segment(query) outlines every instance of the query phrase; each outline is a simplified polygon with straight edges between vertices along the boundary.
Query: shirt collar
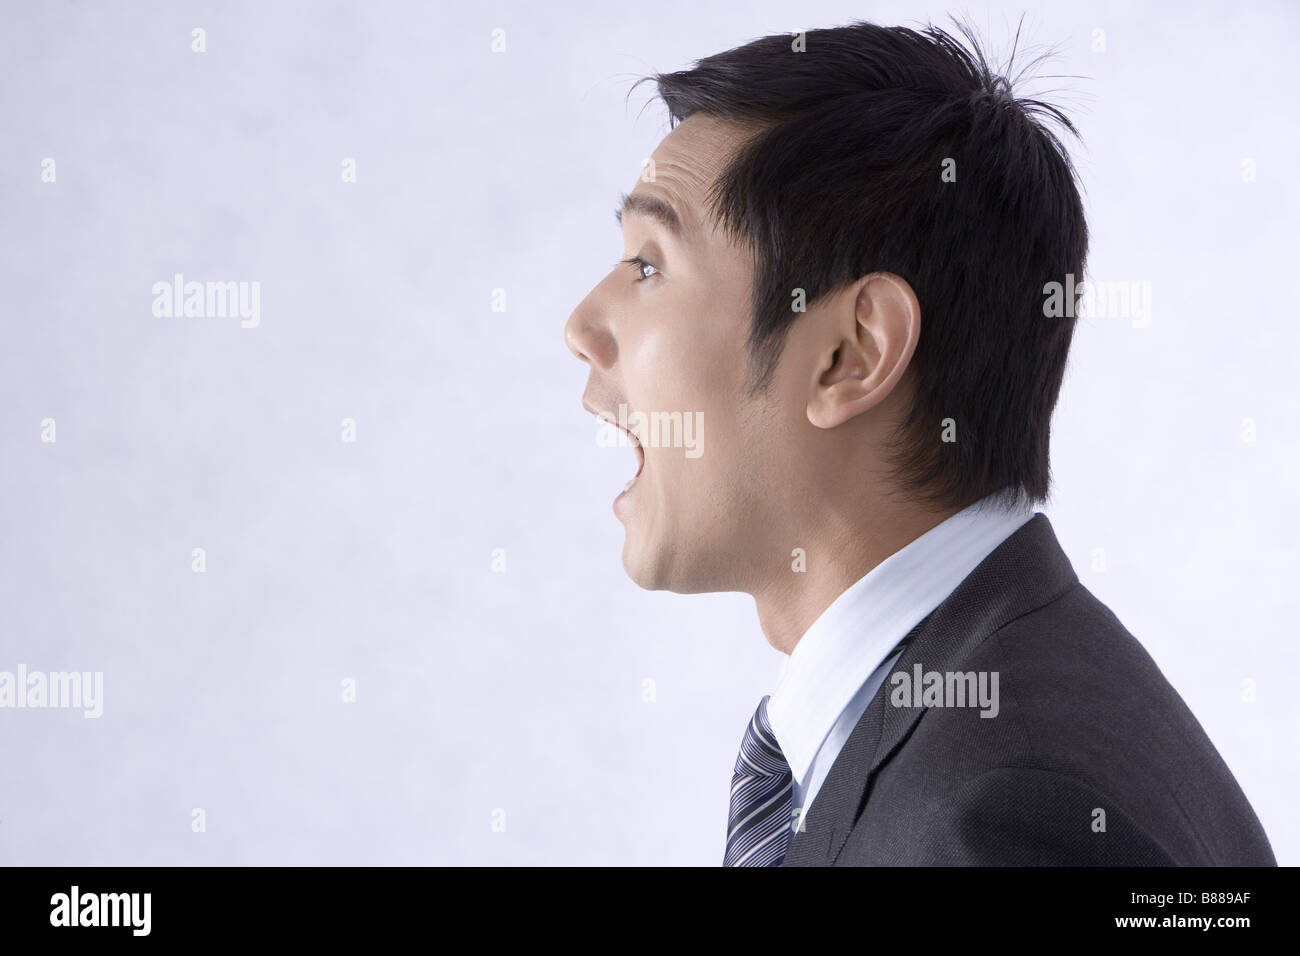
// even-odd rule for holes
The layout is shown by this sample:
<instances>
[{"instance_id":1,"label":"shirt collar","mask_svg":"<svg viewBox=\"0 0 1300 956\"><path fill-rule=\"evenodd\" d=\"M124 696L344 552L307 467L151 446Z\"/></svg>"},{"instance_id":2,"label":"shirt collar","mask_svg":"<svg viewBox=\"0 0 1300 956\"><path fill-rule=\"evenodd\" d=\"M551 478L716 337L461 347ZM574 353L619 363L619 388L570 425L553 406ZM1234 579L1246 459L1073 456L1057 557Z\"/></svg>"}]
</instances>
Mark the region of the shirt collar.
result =
<instances>
[{"instance_id":1,"label":"shirt collar","mask_svg":"<svg viewBox=\"0 0 1300 956\"><path fill-rule=\"evenodd\" d=\"M845 707L895 646L966 578L985 557L1035 514L1032 507L1020 500L1010 505L992 495L965 508L894 553L843 592L813 623L784 662L767 708L770 725L796 780L803 783L817 753Z\"/></svg>"}]
</instances>

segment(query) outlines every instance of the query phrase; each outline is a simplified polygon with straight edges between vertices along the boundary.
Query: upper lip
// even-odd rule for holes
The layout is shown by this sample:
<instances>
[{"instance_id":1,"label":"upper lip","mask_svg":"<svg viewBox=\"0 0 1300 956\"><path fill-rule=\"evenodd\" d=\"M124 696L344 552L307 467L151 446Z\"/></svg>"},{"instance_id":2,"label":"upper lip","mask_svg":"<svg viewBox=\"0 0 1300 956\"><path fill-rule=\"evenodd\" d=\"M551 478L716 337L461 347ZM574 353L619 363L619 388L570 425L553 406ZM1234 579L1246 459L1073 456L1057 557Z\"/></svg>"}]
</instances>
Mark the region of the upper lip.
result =
<instances>
[{"instance_id":1,"label":"upper lip","mask_svg":"<svg viewBox=\"0 0 1300 956\"><path fill-rule=\"evenodd\" d=\"M581 405L586 411L617 428L629 437L637 454L638 468L634 478L639 477L644 468L645 460L645 455L643 447L637 435L620 424L616 415L601 410L594 407L584 398Z\"/></svg>"}]
</instances>

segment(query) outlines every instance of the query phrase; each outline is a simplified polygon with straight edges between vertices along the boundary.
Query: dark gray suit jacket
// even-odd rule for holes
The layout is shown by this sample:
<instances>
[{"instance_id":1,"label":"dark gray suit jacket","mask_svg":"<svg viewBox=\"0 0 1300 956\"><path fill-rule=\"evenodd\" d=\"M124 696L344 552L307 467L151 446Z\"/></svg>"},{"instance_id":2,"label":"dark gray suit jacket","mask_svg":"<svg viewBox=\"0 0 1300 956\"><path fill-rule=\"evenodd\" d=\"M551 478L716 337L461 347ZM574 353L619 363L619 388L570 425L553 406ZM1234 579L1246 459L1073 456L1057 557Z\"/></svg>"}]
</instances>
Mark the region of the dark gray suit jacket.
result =
<instances>
[{"instance_id":1,"label":"dark gray suit jacket","mask_svg":"<svg viewBox=\"0 0 1300 956\"><path fill-rule=\"evenodd\" d=\"M1277 865L1268 840L1244 793L1189 709L1133 635L1078 580L1046 517L1039 512L998 547L905 640L901 656L844 746L807 814L806 830L793 834L782 865ZM925 672L998 672L998 713L986 718L974 707L903 706L892 674L914 674L918 662Z\"/></svg>"}]
</instances>

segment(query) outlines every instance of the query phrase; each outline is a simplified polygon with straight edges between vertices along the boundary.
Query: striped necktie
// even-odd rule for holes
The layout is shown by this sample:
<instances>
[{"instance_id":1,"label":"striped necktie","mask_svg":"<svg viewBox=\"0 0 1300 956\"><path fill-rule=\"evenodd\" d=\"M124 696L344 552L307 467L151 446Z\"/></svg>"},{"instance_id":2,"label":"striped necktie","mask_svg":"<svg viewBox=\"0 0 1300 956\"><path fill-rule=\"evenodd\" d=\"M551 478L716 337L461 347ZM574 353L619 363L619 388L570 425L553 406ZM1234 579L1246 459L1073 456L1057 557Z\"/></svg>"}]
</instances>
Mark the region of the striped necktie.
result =
<instances>
[{"instance_id":1,"label":"striped necktie","mask_svg":"<svg viewBox=\"0 0 1300 956\"><path fill-rule=\"evenodd\" d=\"M746 730L735 767L731 791L727 842L723 866L776 866L782 863L791 835L792 773L768 722L767 711L768 696L764 696Z\"/></svg>"}]
</instances>

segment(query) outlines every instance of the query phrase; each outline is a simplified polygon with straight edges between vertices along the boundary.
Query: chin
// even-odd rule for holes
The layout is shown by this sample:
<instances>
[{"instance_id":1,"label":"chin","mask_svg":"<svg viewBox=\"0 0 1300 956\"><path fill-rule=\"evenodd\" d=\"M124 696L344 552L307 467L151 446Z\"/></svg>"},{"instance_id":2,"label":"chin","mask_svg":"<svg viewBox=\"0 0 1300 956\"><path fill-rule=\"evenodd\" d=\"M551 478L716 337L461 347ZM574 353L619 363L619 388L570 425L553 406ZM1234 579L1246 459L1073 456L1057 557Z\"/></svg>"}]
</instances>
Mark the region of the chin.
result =
<instances>
[{"instance_id":1,"label":"chin","mask_svg":"<svg viewBox=\"0 0 1300 956\"><path fill-rule=\"evenodd\" d=\"M633 548L630 532L622 553L622 561L625 572L631 581L642 589L650 591L663 590L673 590L665 581L666 576L664 572L652 558L641 553Z\"/></svg>"},{"instance_id":2,"label":"chin","mask_svg":"<svg viewBox=\"0 0 1300 956\"><path fill-rule=\"evenodd\" d=\"M622 563L627 576L639 587L648 591L667 591L679 593L694 593L703 589L690 586L689 575L682 575L682 551L664 543L649 543L637 540L633 531L628 529L622 554Z\"/></svg>"},{"instance_id":3,"label":"chin","mask_svg":"<svg viewBox=\"0 0 1300 956\"><path fill-rule=\"evenodd\" d=\"M702 562L691 562L681 548L635 549L630 538L625 542L622 558L624 570L633 583L646 591L665 591L681 594L709 593L734 590L717 578L718 565L716 558Z\"/></svg>"}]
</instances>

